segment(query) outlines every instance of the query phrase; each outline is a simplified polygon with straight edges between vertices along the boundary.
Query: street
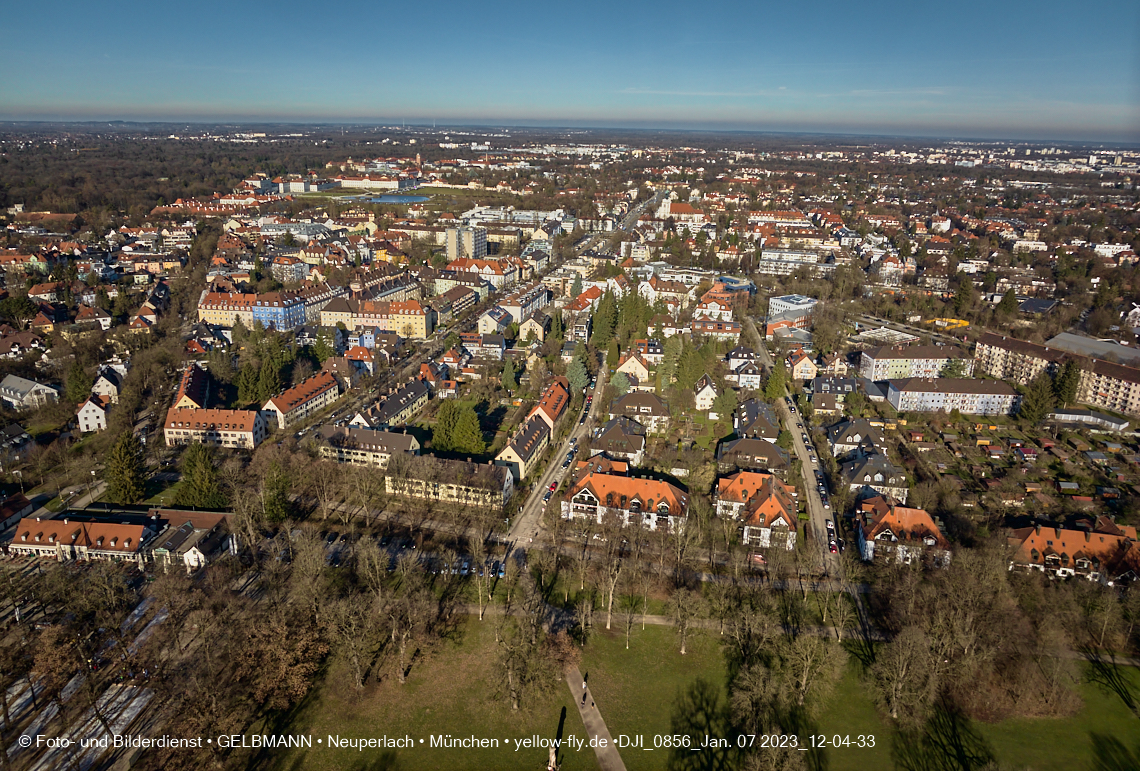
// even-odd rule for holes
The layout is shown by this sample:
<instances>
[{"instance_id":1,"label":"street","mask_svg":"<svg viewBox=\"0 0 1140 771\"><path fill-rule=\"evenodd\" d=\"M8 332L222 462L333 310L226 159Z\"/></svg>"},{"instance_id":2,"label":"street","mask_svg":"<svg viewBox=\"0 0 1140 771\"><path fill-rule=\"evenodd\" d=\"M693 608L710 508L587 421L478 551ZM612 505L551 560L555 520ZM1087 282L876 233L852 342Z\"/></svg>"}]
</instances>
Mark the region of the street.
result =
<instances>
[{"instance_id":1,"label":"street","mask_svg":"<svg viewBox=\"0 0 1140 771\"><path fill-rule=\"evenodd\" d=\"M815 471L820 466L810 458L802 434L810 434L810 426L799 427L801 421L798 415L793 415L786 401L781 398L775 406L782 426L792 437L792 447L802 466L802 476L800 480L788 480L802 488L802 498L809 517L809 522L813 542L820 551L821 564L826 575L838 581L843 579L842 564L838 554L832 554L829 548L826 523L832 513L824 507L817 488ZM756 348L758 360L769 370L775 365L751 318L744 317L746 329Z\"/></svg>"},{"instance_id":2,"label":"street","mask_svg":"<svg viewBox=\"0 0 1140 771\"><path fill-rule=\"evenodd\" d=\"M599 404L600 399L595 399L587 412L588 416L584 424L575 423L569 434L558 448L552 452L546 470L537 481L509 532L508 540L519 548L525 549L540 532L542 515L547 503L542 499L552 482L560 486L564 477L573 471L573 464L567 469L562 468L563 460L571 448L572 440L581 440L589 435L597 416L605 414L605 407ZM588 390L593 394L600 394L604 391L606 371L602 366L598 373L595 388ZM568 416L568 418L577 420L577 416Z\"/></svg>"}]
</instances>

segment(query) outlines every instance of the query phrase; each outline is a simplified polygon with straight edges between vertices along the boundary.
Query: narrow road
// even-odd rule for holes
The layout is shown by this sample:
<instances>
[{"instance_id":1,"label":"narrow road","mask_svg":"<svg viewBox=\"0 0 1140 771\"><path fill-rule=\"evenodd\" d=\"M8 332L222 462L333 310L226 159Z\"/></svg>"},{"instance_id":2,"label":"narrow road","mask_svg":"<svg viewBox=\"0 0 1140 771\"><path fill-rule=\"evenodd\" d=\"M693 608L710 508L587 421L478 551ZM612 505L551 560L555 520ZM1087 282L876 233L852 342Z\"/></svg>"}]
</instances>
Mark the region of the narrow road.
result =
<instances>
[{"instance_id":1,"label":"narrow road","mask_svg":"<svg viewBox=\"0 0 1140 771\"><path fill-rule=\"evenodd\" d=\"M566 469L561 468L565 457L570 450L572 441L576 439L580 441L588 436L596 419L604 413L605 408L596 398L586 413L587 418L584 424L579 423L581 415L568 415L566 419L576 421L571 430L560 446L552 452L546 469L537 481L510 530L507 539L518 547L524 550L538 537L541 530L542 516L546 503L543 499L551 484L560 485L564 477L571 472L573 466ZM606 370L601 366L597 376L596 387L588 392L596 395L602 393L605 387Z\"/></svg>"},{"instance_id":2,"label":"narrow road","mask_svg":"<svg viewBox=\"0 0 1140 771\"><path fill-rule=\"evenodd\" d=\"M591 689L582 687L586 682L577 666L566 670L566 681L572 696L577 704L582 721L587 731L588 737L593 741L599 767L604 771L625 771L625 766L596 704ZM605 747L599 746L604 739Z\"/></svg>"},{"instance_id":3,"label":"narrow road","mask_svg":"<svg viewBox=\"0 0 1140 771\"><path fill-rule=\"evenodd\" d=\"M774 406L783 427L791 435L793 449L802 466L802 480L803 498L808 514L814 542L820 553L820 563L827 575L842 581L842 566L838 555L830 553L826 527L829 511L825 509L818 491L815 472L820 466L807 454L807 445L802 436L810 431L810 426L804 426L798 415L793 415L782 398ZM758 358L769 369L774 368L774 363L752 319L744 316L745 325L750 339L756 347Z\"/></svg>"}]
</instances>

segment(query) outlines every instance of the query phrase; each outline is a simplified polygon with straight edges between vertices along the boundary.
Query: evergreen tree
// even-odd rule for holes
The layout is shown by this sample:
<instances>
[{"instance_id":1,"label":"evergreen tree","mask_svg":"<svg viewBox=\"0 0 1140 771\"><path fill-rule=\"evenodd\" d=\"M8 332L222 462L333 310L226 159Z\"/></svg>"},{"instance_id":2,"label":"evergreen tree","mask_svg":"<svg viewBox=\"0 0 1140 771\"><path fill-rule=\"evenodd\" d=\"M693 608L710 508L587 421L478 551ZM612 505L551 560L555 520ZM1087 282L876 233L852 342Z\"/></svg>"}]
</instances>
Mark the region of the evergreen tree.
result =
<instances>
[{"instance_id":1,"label":"evergreen tree","mask_svg":"<svg viewBox=\"0 0 1140 771\"><path fill-rule=\"evenodd\" d=\"M607 352L606 364L608 368L612 369L618 366L620 358L620 351L618 343L616 339L612 339L609 344Z\"/></svg>"},{"instance_id":2,"label":"evergreen tree","mask_svg":"<svg viewBox=\"0 0 1140 771\"><path fill-rule=\"evenodd\" d=\"M597 309L593 315L593 333L592 338L596 347L607 345L609 340L613 337L616 324L617 306L612 292L607 291L600 300Z\"/></svg>"},{"instance_id":3,"label":"evergreen tree","mask_svg":"<svg viewBox=\"0 0 1140 771\"><path fill-rule=\"evenodd\" d=\"M249 330L239 316L235 320L231 328L231 338L235 343L239 343L245 340L249 334Z\"/></svg>"},{"instance_id":4,"label":"evergreen tree","mask_svg":"<svg viewBox=\"0 0 1140 771\"><path fill-rule=\"evenodd\" d=\"M1053 387L1052 380L1047 373L1041 373L1029 386L1022 400L1018 415L1020 419L1030 425L1035 425L1041 422L1053 408Z\"/></svg>"},{"instance_id":5,"label":"evergreen tree","mask_svg":"<svg viewBox=\"0 0 1140 771\"><path fill-rule=\"evenodd\" d=\"M1053 386L1056 402L1062 406L1066 407L1076 402L1082 372L1079 363L1074 359L1067 359L1062 365L1054 380Z\"/></svg>"},{"instance_id":6,"label":"evergreen tree","mask_svg":"<svg viewBox=\"0 0 1140 771\"><path fill-rule=\"evenodd\" d=\"M251 362L246 362L241 369L238 378L238 400L243 406L251 403L257 400L259 395L258 389L259 375L258 371Z\"/></svg>"},{"instance_id":7,"label":"evergreen tree","mask_svg":"<svg viewBox=\"0 0 1140 771\"><path fill-rule=\"evenodd\" d=\"M88 398L94 381L93 377L87 373L82 364L77 360L70 365L66 380L65 395L68 401L78 404Z\"/></svg>"},{"instance_id":8,"label":"evergreen tree","mask_svg":"<svg viewBox=\"0 0 1140 771\"><path fill-rule=\"evenodd\" d=\"M780 430L777 437L776 446L786 451L792 450L793 440L792 436L787 430Z\"/></svg>"},{"instance_id":9,"label":"evergreen tree","mask_svg":"<svg viewBox=\"0 0 1140 771\"><path fill-rule=\"evenodd\" d=\"M563 314L559 311L555 311L552 317L551 329L550 334L550 338L557 340L562 340L564 337L564 329Z\"/></svg>"},{"instance_id":10,"label":"evergreen tree","mask_svg":"<svg viewBox=\"0 0 1140 771\"><path fill-rule=\"evenodd\" d=\"M464 405L459 411L453 435L453 451L473 455L479 455L485 452L486 446L480 426L478 417L471 405Z\"/></svg>"},{"instance_id":11,"label":"evergreen tree","mask_svg":"<svg viewBox=\"0 0 1140 771\"><path fill-rule=\"evenodd\" d=\"M182 481L176 501L178 505L196 508L206 508L217 509L224 508L228 502L220 487L216 468L214 464L211 450L200 442L189 445L181 460Z\"/></svg>"},{"instance_id":12,"label":"evergreen tree","mask_svg":"<svg viewBox=\"0 0 1140 771\"><path fill-rule=\"evenodd\" d=\"M453 448L455 429L458 421L460 405L453 400L445 400L438 411L432 434L432 447L434 451L447 452Z\"/></svg>"},{"instance_id":13,"label":"evergreen tree","mask_svg":"<svg viewBox=\"0 0 1140 771\"><path fill-rule=\"evenodd\" d=\"M583 290L582 281L582 277L580 273L575 273L575 274L570 293L570 298L576 298L581 295Z\"/></svg>"},{"instance_id":14,"label":"evergreen tree","mask_svg":"<svg viewBox=\"0 0 1140 771\"><path fill-rule=\"evenodd\" d=\"M587 387L589 380L589 376L585 365L583 361L576 357L568 367L567 374L573 392L578 393L582 392Z\"/></svg>"},{"instance_id":15,"label":"evergreen tree","mask_svg":"<svg viewBox=\"0 0 1140 771\"><path fill-rule=\"evenodd\" d=\"M515 366L512 357L506 356L502 374L502 385L504 389L510 393L516 390L518 386Z\"/></svg>"},{"instance_id":16,"label":"evergreen tree","mask_svg":"<svg viewBox=\"0 0 1140 771\"><path fill-rule=\"evenodd\" d=\"M958 281L958 286L953 299L953 307L957 316L960 317L968 310L973 308L975 297L974 289L972 281L966 274L959 272L957 277Z\"/></svg>"},{"instance_id":17,"label":"evergreen tree","mask_svg":"<svg viewBox=\"0 0 1140 771\"><path fill-rule=\"evenodd\" d=\"M288 476L277 461L273 461L270 465L262 482L262 501L265 518L270 522L278 523L289 519L291 515L292 505L289 497L290 483Z\"/></svg>"},{"instance_id":18,"label":"evergreen tree","mask_svg":"<svg viewBox=\"0 0 1140 771\"><path fill-rule=\"evenodd\" d=\"M674 336L666 339L663 349L663 360L658 370L660 377L661 388L666 388L671 385L677 370L683 348L683 344L680 336Z\"/></svg>"},{"instance_id":19,"label":"evergreen tree","mask_svg":"<svg viewBox=\"0 0 1140 771\"><path fill-rule=\"evenodd\" d=\"M966 370L966 363L964 359L958 358L950 358L940 371L939 376L943 378L961 378L965 376Z\"/></svg>"},{"instance_id":20,"label":"evergreen tree","mask_svg":"<svg viewBox=\"0 0 1140 771\"><path fill-rule=\"evenodd\" d=\"M623 372L617 372L611 380L611 384L619 396L623 396L629 391L630 383L628 376Z\"/></svg>"},{"instance_id":21,"label":"evergreen tree","mask_svg":"<svg viewBox=\"0 0 1140 771\"><path fill-rule=\"evenodd\" d=\"M107 498L110 502L120 504L136 504L145 498L145 472L142 445L134 432L125 432L112 447L107 459L104 470L104 477L107 487Z\"/></svg>"},{"instance_id":22,"label":"evergreen tree","mask_svg":"<svg viewBox=\"0 0 1140 771\"><path fill-rule=\"evenodd\" d=\"M257 390L258 396L257 401L263 403L281 391L282 387L279 368L274 362L267 358L262 365L259 376Z\"/></svg>"},{"instance_id":23,"label":"evergreen tree","mask_svg":"<svg viewBox=\"0 0 1140 771\"><path fill-rule=\"evenodd\" d=\"M999 315L1008 317L1016 312L1018 308L1018 303L1015 290L1011 287L1004 295L996 307L996 311Z\"/></svg>"},{"instance_id":24,"label":"evergreen tree","mask_svg":"<svg viewBox=\"0 0 1140 771\"><path fill-rule=\"evenodd\" d=\"M730 419L738 406L738 397L736 391L731 388L724 388L717 396L714 400L713 407L713 411L717 413L720 420Z\"/></svg>"},{"instance_id":25,"label":"evergreen tree","mask_svg":"<svg viewBox=\"0 0 1140 771\"><path fill-rule=\"evenodd\" d=\"M769 376L764 392L766 398L771 401L775 401L784 398L787 378L785 364L781 361L777 361Z\"/></svg>"}]
</instances>

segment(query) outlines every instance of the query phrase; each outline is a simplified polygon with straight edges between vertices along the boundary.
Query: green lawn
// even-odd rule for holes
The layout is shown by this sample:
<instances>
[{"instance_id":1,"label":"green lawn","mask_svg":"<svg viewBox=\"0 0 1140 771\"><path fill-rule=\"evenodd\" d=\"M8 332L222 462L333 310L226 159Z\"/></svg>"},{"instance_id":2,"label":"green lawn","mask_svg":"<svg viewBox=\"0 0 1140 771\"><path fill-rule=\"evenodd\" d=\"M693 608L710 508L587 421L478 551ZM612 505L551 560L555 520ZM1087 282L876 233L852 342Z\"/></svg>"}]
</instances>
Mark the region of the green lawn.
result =
<instances>
[{"instance_id":1,"label":"green lawn","mask_svg":"<svg viewBox=\"0 0 1140 771\"><path fill-rule=\"evenodd\" d=\"M644 631L638 626L632 633L629 650L625 649L624 633L597 631L590 639L584 651L581 669L586 676L611 735L617 740L620 735L642 735L648 747L652 747L652 736L673 733L672 714L675 705L700 678L720 693L723 707L726 673L717 635L695 631L689 638L686 655L681 656L675 632L672 627L648 626ZM660 769L666 766L666 750L621 749L622 758L629 771ZM595 623L604 624L604 617L595 613Z\"/></svg>"},{"instance_id":2,"label":"green lawn","mask_svg":"<svg viewBox=\"0 0 1140 771\"><path fill-rule=\"evenodd\" d=\"M1134 750L1140 731L1140 720L1128 710L1120 698L1095 684L1086 682L1077 687L1085 706L1078 714L1069 718L1011 719L994 724L968 723L963 733L974 735L978 746L987 747L1002 768L1036 771L1069 771L1093 767L1093 734L1117 738ZM859 771L870 768L893 768L892 747L895 732L883 722L857 672L859 664L852 660L830 703L818 720L819 731L826 736L841 735L875 735L875 748L829 749L825 751L826 767L831 771ZM1135 691L1140 691L1140 669L1124 667L1120 670L1131 682Z\"/></svg>"},{"instance_id":3,"label":"green lawn","mask_svg":"<svg viewBox=\"0 0 1140 771\"><path fill-rule=\"evenodd\" d=\"M173 504L178 494L179 489L183 483L181 480L169 487L160 491L146 499L145 503L163 506L169 506ZM148 493L151 488L148 487Z\"/></svg>"},{"instance_id":4,"label":"green lawn","mask_svg":"<svg viewBox=\"0 0 1140 771\"><path fill-rule=\"evenodd\" d=\"M543 768L548 754L543 749L516 749L513 740L531 736L556 737L564 708L563 736L586 733L566 683L561 679L546 692L530 698L516 714L507 702L494 693L496 679L493 622L489 619L481 623L473 619L464 626L458 642L446 642L425 661L414 666L406 684L401 685L391 676L379 684L370 682L359 695L349 686L342 670L334 663L323 685L317 689L285 732L312 734L314 748L275 754L275 768L291 771L306 769L345 771L399 767L402 771L446 769ZM410 736L418 742L415 750L379 750L327 749L315 741L330 735L353 738ZM500 745L498 749L430 749L430 736L443 734L457 737L498 738ZM588 748L582 752L565 752L562 768L568 771L597 768L595 755ZM425 747L417 746L422 737Z\"/></svg>"}]
</instances>

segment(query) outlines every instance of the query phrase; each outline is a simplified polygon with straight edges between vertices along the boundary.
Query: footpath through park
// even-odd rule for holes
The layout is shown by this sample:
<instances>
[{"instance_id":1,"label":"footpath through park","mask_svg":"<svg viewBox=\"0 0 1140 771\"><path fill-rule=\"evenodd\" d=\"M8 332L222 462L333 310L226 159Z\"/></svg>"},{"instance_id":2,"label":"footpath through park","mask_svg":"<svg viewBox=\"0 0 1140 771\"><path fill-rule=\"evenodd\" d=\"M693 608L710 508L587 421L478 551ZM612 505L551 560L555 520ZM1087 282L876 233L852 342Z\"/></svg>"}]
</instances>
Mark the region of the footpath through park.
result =
<instances>
[{"instance_id":1,"label":"footpath through park","mask_svg":"<svg viewBox=\"0 0 1140 771\"><path fill-rule=\"evenodd\" d=\"M591 740L605 739L605 747L599 746L599 741L593 742L599 766L604 771L625 771L625 765L615 746L611 735L594 701L593 695L589 688L582 688L585 681L578 667L571 667L566 670L566 681L577 706L588 736Z\"/></svg>"}]
</instances>

